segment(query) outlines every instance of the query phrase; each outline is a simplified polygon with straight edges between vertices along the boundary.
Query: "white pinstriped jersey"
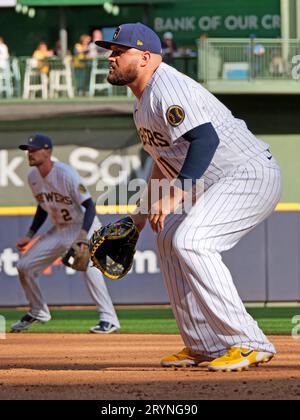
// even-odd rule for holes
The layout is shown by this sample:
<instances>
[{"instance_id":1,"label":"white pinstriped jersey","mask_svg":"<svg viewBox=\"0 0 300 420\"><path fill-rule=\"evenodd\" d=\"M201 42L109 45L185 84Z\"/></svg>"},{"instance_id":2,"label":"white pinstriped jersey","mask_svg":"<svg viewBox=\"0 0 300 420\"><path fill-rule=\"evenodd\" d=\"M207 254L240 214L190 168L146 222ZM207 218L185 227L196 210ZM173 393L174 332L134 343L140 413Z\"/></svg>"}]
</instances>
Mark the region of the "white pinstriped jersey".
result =
<instances>
[{"instance_id":1,"label":"white pinstriped jersey","mask_svg":"<svg viewBox=\"0 0 300 420\"><path fill-rule=\"evenodd\" d=\"M28 183L37 202L49 215L54 225L59 225L78 224L83 222L85 210L80 204L92 197L84 185L77 171L70 166L60 162L54 162L53 168L46 177L42 177L36 167L32 168L28 175Z\"/></svg>"},{"instance_id":2,"label":"white pinstriped jersey","mask_svg":"<svg viewBox=\"0 0 300 420\"><path fill-rule=\"evenodd\" d=\"M134 120L145 150L153 157L166 177L170 179L176 178L183 166L190 144L182 136L192 129L202 124L211 123L218 134L220 142L213 159L203 177L207 184L211 184L250 159L268 149L268 145L255 137L248 129L244 121L234 117L230 110L200 84L163 62L156 71L146 87L141 98L135 100Z\"/></svg>"}]
</instances>

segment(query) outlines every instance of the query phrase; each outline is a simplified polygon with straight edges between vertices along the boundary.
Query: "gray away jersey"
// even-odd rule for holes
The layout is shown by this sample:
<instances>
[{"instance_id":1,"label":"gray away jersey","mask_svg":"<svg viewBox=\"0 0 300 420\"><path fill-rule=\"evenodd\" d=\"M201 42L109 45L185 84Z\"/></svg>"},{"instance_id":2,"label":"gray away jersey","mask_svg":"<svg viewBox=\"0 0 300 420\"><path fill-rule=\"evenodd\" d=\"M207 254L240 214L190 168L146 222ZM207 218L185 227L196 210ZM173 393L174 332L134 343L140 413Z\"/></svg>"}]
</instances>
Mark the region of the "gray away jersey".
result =
<instances>
[{"instance_id":1,"label":"gray away jersey","mask_svg":"<svg viewBox=\"0 0 300 420\"><path fill-rule=\"evenodd\" d=\"M83 222L85 210L80 204L92 197L83 184L79 174L70 166L60 162L54 162L53 168L45 178L41 176L37 168L33 167L28 176L28 183L37 202L49 215L54 225L78 224Z\"/></svg>"},{"instance_id":2,"label":"gray away jersey","mask_svg":"<svg viewBox=\"0 0 300 420\"><path fill-rule=\"evenodd\" d=\"M241 164L268 149L268 145L255 137L248 129L244 121L236 118L232 114L220 101L200 84L163 62L158 68L146 87L141 98L135 100L134 119L140 138L145 150L150 154L159 166L161 170L168 179L173 179L177 177L184 163L190 144L182 136L192 129L202 124L211 123L219 136L220 142L213 159L203 177L206 182L210 184L221 178Z\"/></svg>"}]
</instances>

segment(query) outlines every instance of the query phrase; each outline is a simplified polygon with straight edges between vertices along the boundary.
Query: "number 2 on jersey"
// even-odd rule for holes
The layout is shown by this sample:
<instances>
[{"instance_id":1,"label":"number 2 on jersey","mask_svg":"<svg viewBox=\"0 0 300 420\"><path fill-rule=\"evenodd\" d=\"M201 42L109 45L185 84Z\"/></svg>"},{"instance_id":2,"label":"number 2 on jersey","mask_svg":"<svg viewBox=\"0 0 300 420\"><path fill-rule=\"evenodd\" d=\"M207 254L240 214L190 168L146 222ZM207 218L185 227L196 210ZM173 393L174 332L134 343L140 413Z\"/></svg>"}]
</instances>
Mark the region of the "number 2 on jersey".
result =
<instances>
[{"instance_id":1,"label":"number 2 on jersey","mask_svg":"<svg viewBox=\"0 0 300 420\"><path fill-rule=\"evenodd\" d=\"M68 210L66 209L61 209L61 213L64 220L64 221L68 222L72 220L72 218Z\"/></svg>"}]
</instances>

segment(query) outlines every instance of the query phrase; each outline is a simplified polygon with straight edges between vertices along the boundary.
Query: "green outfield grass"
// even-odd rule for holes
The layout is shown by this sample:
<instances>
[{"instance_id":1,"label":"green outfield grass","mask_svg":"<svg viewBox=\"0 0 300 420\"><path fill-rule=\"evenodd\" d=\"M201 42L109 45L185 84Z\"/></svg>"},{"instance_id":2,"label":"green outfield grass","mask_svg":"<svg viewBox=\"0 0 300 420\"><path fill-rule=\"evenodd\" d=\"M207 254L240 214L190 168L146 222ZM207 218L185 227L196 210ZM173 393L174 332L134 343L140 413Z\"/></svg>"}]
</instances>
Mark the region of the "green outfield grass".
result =
<instances>
[{"instance_id":1,"label":"green outfield grass","mask_svg":"<svg viewBox=\"0 0 300 420\"><path fill-rule=\"evenodd\" d=\"M137 333L154 334L165 333L174 334L178 333L178 329L170 308L154 307L117 308L117 312L122 326L120 333ZM51 311L53 319L49 323L42 325L34 325L30 331L34 332L57 333L86 333L92 325L97 324L97 313L92 310L77 309L77 310L62 309L60 310L56 309ZM300 307L296 308L249 308L248 311L257 321L266 334L271 335L290 335L292 330L296 326L292 322L293 317L297 315L300 316ZM10 309L0 309L0 314L6 318L7 331L10 331L10 325L24 315L25 311Z\"/></svg>"}]
</instances>

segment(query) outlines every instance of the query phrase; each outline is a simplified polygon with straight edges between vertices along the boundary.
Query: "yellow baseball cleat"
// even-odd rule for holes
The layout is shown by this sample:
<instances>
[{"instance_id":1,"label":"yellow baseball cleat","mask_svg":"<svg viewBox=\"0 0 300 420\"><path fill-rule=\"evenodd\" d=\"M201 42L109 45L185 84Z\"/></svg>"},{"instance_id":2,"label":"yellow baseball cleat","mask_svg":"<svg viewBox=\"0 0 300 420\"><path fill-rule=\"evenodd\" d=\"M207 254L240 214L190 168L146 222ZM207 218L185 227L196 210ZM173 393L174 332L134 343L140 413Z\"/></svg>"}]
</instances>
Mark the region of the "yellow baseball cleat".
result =
<instances>
[{"instance_id":1,"label":"yellow baseball cleat","mask_svg":"<svg viewBox=\"0 0 300 420\"><path fill-rule=\"evenodd\" d=\"M226 372L247 370L251 366L258 365L261 363L266 363L270 361L274 357L273 353L257 351L246 349L232 347L224 356L220 357L209 363L208 368L211 371L222 371Z\"/></svg>"},{"instance_id":2,"label":"yellow baseball cleat","mask_svg":"<svg viewBox=\"0 0 300 420\"><path fill-rule=\"evenodd\" d=\"M187 348L184 348L183 350L176 354L165 356L161 361L161 366L168 367L183 367L196 366L201 363L204 362L208 362L212 360L207 357L207 356L200 355L192 352L192 351Z\"/></svg>"}]
</instances>

